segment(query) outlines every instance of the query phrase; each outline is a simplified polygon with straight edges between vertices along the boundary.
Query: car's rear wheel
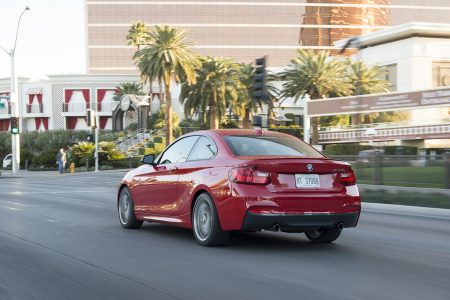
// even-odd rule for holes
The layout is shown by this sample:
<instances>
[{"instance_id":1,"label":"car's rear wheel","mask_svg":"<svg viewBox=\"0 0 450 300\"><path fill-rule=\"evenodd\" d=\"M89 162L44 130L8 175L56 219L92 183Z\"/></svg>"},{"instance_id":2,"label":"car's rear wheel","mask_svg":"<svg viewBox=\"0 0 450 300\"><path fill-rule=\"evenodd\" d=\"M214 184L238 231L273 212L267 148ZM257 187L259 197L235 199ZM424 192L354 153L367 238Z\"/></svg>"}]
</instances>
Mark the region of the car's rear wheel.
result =
<instances>
[{"instance_id":1,"label":"car's rear wheel","mask_svg":"<svg viewBox=\"0 0 450 300\"><path fill-rule=\"evenodd\" d=\"M192 214L192 220L194 236L197 242L204 246L215 246L220 245L224 243L228 240L229 236L229 232L222 231L220 223L216 209L213 201L211 197L206 193L202 193L196 198Z\"/></svg>"},{"instance_id":2,"label":"car's rear wheel","mask_svg":"<svg viewBox=\"0 0 450 300\"><path fill-rule=\"evenodd\" d=\"M137 220L134 212L134 203L129 189L126 187L122 189L122 190L119 196L118 209L119 219L122 226L127 229L136 229L141 227L144 221Z\"/></svg>"},{"instance_id":3,"label":"car's rear wheel","mask_svg":"<svg viewBox=\"0 0 450 300\"><path fill-rule=\"evenodd\" d=\"M336 240L340 235L342 230L337 228L318 228L320 229L307 231L304 233L311 242L320 243L330 243Z\"/></svg>"}]
</instances>

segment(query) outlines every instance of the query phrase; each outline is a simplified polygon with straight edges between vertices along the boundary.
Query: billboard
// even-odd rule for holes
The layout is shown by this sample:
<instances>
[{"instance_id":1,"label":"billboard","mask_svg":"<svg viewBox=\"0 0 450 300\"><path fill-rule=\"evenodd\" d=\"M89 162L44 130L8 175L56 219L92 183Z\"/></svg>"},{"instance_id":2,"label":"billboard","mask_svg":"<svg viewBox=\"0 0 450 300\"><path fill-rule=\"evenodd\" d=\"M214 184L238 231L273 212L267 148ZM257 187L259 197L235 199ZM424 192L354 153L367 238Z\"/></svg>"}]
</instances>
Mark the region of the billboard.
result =
<instances>
[{"instance_id":1,"label":"billboard","mask_svg":"<svg viewBox=\"0 0 450 300\"><path fill-rule=\"evenodd\" d=\"M306 103L307 107L308 117L336 115L343 114L356 114L376 112L387 111L393 111L434 107L443 107L450 106L450 87L442 87L442 88L410 92L408 93L388 93L336 98L332 98L317 100L311 100Z\"/></svg>"}]
</instances>

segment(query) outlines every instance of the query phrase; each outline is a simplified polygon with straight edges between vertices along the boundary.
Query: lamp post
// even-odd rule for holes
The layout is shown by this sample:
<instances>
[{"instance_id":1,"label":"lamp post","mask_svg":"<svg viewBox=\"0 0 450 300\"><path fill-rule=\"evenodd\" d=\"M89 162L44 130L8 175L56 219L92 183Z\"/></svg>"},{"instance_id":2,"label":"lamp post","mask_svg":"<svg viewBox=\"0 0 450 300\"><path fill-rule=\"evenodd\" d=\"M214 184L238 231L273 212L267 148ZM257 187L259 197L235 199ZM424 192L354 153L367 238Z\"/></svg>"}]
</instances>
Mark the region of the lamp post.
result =
<instances>
[{"instance_id":1,"label":"lamp post","mask_svg":"<svg viewBox=\"0 0 450 300\"><path fill-rule=\"evenodd\" d=\"M21 19L23 15L26 11L30 9L27 5L20 15L18 20L15 39L13 48L9 51L2 46L0 48L4 50L10 57L11 65L10 92L10 101L12 108L11 114L13 118L19 118L19 130L16 134L12 134L12 172L17 173L20 168L20 137L19 133L20 129L20 112L19 103L17 95L18 89L18 83L15 74L14 59L19 30Z\"/></svg>"}]
</instances>

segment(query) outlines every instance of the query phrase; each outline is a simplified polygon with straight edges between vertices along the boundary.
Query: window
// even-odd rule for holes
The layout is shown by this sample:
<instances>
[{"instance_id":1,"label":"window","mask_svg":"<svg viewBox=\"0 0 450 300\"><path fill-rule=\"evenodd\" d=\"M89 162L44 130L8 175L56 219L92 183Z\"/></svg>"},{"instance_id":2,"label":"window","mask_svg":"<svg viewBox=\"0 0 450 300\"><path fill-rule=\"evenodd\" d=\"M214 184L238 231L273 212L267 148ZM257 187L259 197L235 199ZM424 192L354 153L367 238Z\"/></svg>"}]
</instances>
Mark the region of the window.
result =
<instances>
[{"instance_id":1,"label":"window","mask_svg":"<svg viewBox=\"0 0 450 300\"><path fill-rule=\"evenodd\" d=\"M212 140L212 139L202 136L198 141L191 152L189 156L188 161L206 160L210 159L215 156L217 152L217 148L215 144Z\"/></svg>"},{"instance_id":2,"label":"window","mask_svg":"<svg viewBox=\"0 0 450 300\"><path fill-rule=\"evenodd\" d=\"M309 157L323 157L320 153L308 145L293 137L277 136L258 136L226 136L225 141L232 151L237 156L286 156Z\"/></svg>"},{"instance_id":3,"label":"window","mask_svg":"<svg viewBox=\"0 0 450 300\"><path fill-rule=\"evenodd\" d=\"M397 64L390 64L392 65L387 65L383 67L385 71L384 75L384 79L390 83L389 89L392 93L393 92L397 90Z\"/></svg>"},{"instance_id":4,"label":"window","mask_svg":"<svg viewBox=\"0 0 450 300\"><path fill-rule=\"evenodd\" d=\"M191 150L198 138L198 136L189 136L178 141L171 145L163 154L158 164L166 164L177 163L186 161L187 158Z\"/></svg>"}]
</instances>

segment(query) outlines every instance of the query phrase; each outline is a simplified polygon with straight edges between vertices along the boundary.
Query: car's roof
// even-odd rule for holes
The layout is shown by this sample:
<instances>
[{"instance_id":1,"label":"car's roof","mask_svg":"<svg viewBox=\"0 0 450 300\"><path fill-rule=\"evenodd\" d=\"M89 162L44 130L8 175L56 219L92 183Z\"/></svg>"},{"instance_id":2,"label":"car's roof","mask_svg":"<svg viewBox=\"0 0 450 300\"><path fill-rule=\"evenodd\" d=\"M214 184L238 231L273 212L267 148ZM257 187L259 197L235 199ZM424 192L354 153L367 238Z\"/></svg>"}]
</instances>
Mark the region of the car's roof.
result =
<instances>
[{"instance_id":1,"label":"car's roof","mask_svg":"<svg viewBox=\"0 0 450 300\"><path fill-rule=\"evenodd\" d=\"M212 130L204 130L207 132L212 132L218 134L222 136L235 135L253 135L274 136L286 136L286 134L273 131L264 130L258 129L216 129Z\"/></svg>"}]
</instances>

